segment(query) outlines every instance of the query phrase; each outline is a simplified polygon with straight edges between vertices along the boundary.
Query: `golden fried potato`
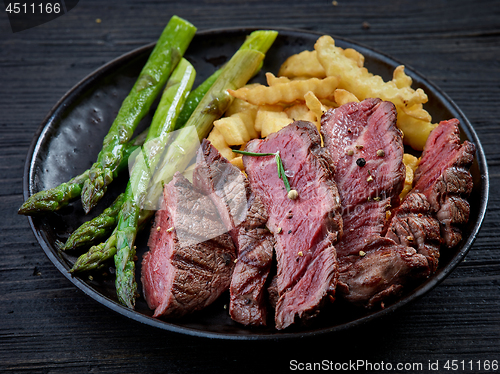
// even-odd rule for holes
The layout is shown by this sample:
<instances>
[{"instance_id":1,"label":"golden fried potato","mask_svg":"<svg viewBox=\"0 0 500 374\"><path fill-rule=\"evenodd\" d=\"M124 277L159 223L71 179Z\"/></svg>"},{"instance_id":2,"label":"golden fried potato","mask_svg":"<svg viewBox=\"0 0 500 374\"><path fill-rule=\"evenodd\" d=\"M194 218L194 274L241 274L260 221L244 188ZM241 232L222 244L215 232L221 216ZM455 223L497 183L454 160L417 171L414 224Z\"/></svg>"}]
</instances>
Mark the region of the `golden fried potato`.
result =
<instances>
[{"instance_id":1,"label":"golden fried potato","mask_svg":"<svg viewBox=\"0 0 500 374\"><path fill-rule=\"evenodd\" d=\"M343 50L344 55L352 60L356 62L356 63L360 68L364 66L364 59L365 59L363 55L354 49L350 48L348 48Z\"/></svg>"},{"instance_id":2,"label":"golden fried potato","mask_svg":"<svg viewBox=\"0 0 500 374\"><path fill-rule=\"evenodd\" d=\"M317 58L317 51L307 51L307 50L291 56L281 65L277 76L284 76L289 78L302 77L308 77L325 78L326 76L325 71L323 67L319 62Z\"/></svg>"},{"instance_id":3,"label":"golden fried potato","mask_svg":"<svg viewBox=\"0 0 500 374\"><path fill-rule=\"evenodd\" d=\"M411 77L407 76L404 71L404 65L400 65L394 70L393 75L393 82L396 84L397 88L401 89L405 87L411 87L412 83L412 81Z\"/></svg>"},{"instance_id":4,"label":"golden fried potato","mask_svg":"<svg viewBox=\"0 0 500 374\"><path fill-rule=\"evenodd\" d=\"M231 160L236 157L236 155L229 146L226 142L224 137L216 127L215 126L209 134L207 138L211 143L219 152L223 156L227 159Z\"/></svg>"},{"instance_id":5,"label":"golden fried potato","mask_svg":"<svg viewBox=\"0 0 500 374\"><path fill-rule=\"evenodd\" d=\"M262 131L262 124L265 118L266 114L264 113L259 114L260 111L266 112L268 111L281 112L284 110L283 106L277 105L263 105L265 106L260 106L255 118L254 125L255 130L259 133Z\"/></svg>"},{"instance_id":6,"label":"golden fried potato","mask_svg":"<svg viewBox=\"0 0 500 374\"><path fill-rule=\"evenodd\" d=\"M277 84L282 84L289 83L291 80L287 77L283 76L277 77L273 74L269 72L268 71L265 75L268 86L273 86Z\"/></svg>"},{"instance_id":7,"label":"golden fried potato","mask_svg":"<svg viewBox=\"0 0 500 374\"><path fill-rule=\"evenodd\" d=\"M262 139L266 137L270 134L278 131L292 122L282 107L276 106L262 106L257 113L255 122L255 126L256 130L260 129Z\"/></svg>"},{"instance_id":8,"label":"golden fried potato","mask_svg":"<svg viewBox=\"0 0 500 374\"><path fill-rule=\"evenodd\" d=\"M285 112L290 120L289 122L302 120L303 121L308 121L314 123L318 126L316 123L317 119L315 113L310 110L306 104L302 103L298 103L285 109Z\"/></svg>"},{"instance_id":9,"label":"golden fried potato","mask_svg":"<svg viewBox=\"0 0 500 374\"><path fill-rule=\"evenodd\" d=\"M236 113L245 112L249 112L247 113L253 114L253 119L255 119L255 115L258 109L258 106L256 105L251 104L244 100L235 98L232 102L228 109L226 110L225 115L226 116L230 116Z\"/></svg>"},{"instance_id":10,"label":"golden fried potato","mask_svg":"<svg viewBox=\"0 0 500 374\"><path fill-rule=\"evenodd\" d=\"M237 167L241 170L243 171L244 169L244 165L242 159L242 155L238 155L240 156L233 158L234 159L230 160L230 163Z\"/></svg>"},{"instance_id":11,"label":"golden fried potato","mask_svg":"<svg viewBox=\"0 0 500 374\"><path fill-rule=\"evenodd\" d=\"M252 138L248 132L247 128L241 117L236 114L229 117L223 117L218 120L214 121L214 127L217 128L224 138L226 142L229 146L238 145L248 142Z\"/></svg>"},{"instance_id":12,"label":"golden fried potato","mask_svg":"<svg viewBox=\"0 0 500 374\"><path fill-rule=\"evenodd\" d=\"M414 174L419 162L418 158L410 154L405 153L403 156L403 162L406 168L406 173L403 190L400 194L400 198L403 199L412 188L413 184Z\"/></svg>"},{"instance_id":13,"label":"golden fried potato","mask_svg":"<svg viewBox=\"0 0 500 374\"><path fill-rule=\"evenodd\" d=\"M409 79L404 72L404 68L397 69L393 80L386 82L379 76L371 74L366 68L358 66L358 62L346 56L343 49L336 47L333 39L326 35L319 38L315 44L318 59L324 68L327 76L337 76L341 78L338 87L347 90L356 96L360 101L370 97L377 97L387 101L391 101L396 106L398 113L397 125L404 132L404 142L418 150L422 150L429 134L437 125L428 120L423 120L420 118L429 118L427 113L421 105L427 102L428 98L422 89L415 90L408 86ZM406 111L410 112L410 116Z\"/></svg>"},{"instance_id":14,"label":"golden fried potato","mask_svg":"<svg viewBox=\"0 0 500 374\"><path fill-rule=\"evenodd\" d=\"M295 81L302 80L306 80L310 78L311 77L294 77L293 79L283 76L276 77L273 73L268 72L267 74L266 72L266 79L268 86L273 86L277 84L284 84L289 83L293 80Z\"/></svg>"},{"instance_id":15,"label":"golden fried potato","mask_svg":"<svg viewBox=\"0 0 500 374\"><path fill-rule=\"evenodd\" d=\"M313 92L310 91L305 94L304 98L306 105L310 111L314 114L314 121L312 121L316 126L319 132L321 124L321 117L329 108L322 104L322 102L315 96Z\"/></svg>"},{"instance_id":16,"label":"golden fried potato","mask_svg":"<svg viewBox=\"0 0 500 374\"><path fill-rule=\"evenodd\" d=\"M310 90L319 98L327 98L333 95L334 91L337 87L338 83L338 79L334 75L323 79L313 78L302 80L292 80L287 83L278 83L271 86L267 86L261 85L249 87L243 87L236 90L227 90L231 95L244 100L252 104L259 105L271 105L279 103L291 103L297 100L303 100L304 95Z\"/></svg>"},{"instance_id":17,"label":"golden fried potato","mask_svg":"<svg viewBox=\"0 0 500 374\"><path fill-rule=\"evenodd\" d=\"M250 139L256 138L260 137L254 126L255 118L259 107L240 99L234 99L232 103L225 113L225 118L232 118L233 124L225 124L229 127L239 125L244 125ZM234 141L229 141L229 145L237 145L232 143ZM221 127L219 129L220 131L224 132ZM241 142L236 144L242 144Z\"/></svg>"},{"instance_id":18,"label":"golden fried potato","mask_svg":"<svg viewBox=\"0 0 500 374\"><path fill-rule=\"evenodd\" d=\"M339 106L352 102L359 102L358 98L355 95L348 91L343 89L337 89L334 94L335 100L335 101Z\"/></svg>"}]
</instances>

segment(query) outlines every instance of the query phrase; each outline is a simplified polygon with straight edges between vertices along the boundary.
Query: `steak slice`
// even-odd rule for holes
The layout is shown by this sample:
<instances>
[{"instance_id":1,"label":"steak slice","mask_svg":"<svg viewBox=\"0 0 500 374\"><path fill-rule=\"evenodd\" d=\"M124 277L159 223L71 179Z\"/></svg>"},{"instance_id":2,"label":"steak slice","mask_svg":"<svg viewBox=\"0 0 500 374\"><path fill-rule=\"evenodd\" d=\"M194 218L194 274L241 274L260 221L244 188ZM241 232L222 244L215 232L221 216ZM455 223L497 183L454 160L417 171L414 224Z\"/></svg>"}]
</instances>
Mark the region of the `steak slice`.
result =
<instances>
[{"instance_id":1,"label":"steak slice","mask_svg":"<svg viewBox=\"0 0 500 374\"><path fill-rule=\"evenodd\" d=\"M199 190L210 197L212 201L215 205L227 229L236 241L236 227L244 221L246 217L248 209L248 201L250 197L250 189L246 178L241 171L218 152L216 148L211 145L210 141L203 139L197 154L196 165L193 175L193 185Z\"/></svg>"},{"instance_id":2,"label":"steak slice","mask_svg":"<svg viewBox=\"0 0 500 374\"><path fill-rule=\"evenodd\" d=\"M164 189L164 209L157 212L148 245L151 250L143 257L141 277L144 295L149 307L154 310L154 317L164 316L179 317L203 308L210 304L229 288L235 257L235 248L230 237L222 223L218 213L211 200L194 189L191 183L179 173L175 173L172 181Z\"/></svg>"},{"instance_id":3,"label":"steak slice","mask_svg":"<svg viewBox=\"0 0 500 374\"><path fill-rule=\"evenodd\" d=\"M238 258L236 263L231 281L230 290L230 306L229 310L231 318L235 321L247 325L258 326L263 325L267 325L267 296L265 285L271 269L274 245L275 243L273 235L265 228L258 228L248 229L241 227L238 233Z\"/></svg>"},{"instance_id":4,"label":"steak slice","mask_svg":"<svg viewBox=\"0 0 500 374\"><path fill-rule=\"evenodd\" d=\"M341 199L343 212L344 230L343 237L336 246L339 262L354 261L359 257L359 251L363 249L367 240L374 236L383 235L387 209L399 205L399 194L403 187L405 176L405 167L403 161L404 152L401 133L396 126L396 110L391 102L383 102L379 99L368 99L358 103L350 103L329 111L323 116L321 130L326 148L330 151L336 171L335 178Z\"/></svg>"},{"instance_id":5,"label":"steak slice","mask_svg":"<svg viewBox=\"0 0 500 374\"><path fill-rule=\"evenodd\" d=\"M290 184L298 193L298 198L294 200L288 198L283 181L278 177L275 156L242 156L252 191L262 200L269 216L267 226L274 235L277 264L276 286L279 296L275 313L275 324L278 329L284 329L299 319L304 321L316 315L324 302L334 296L338 274L334 245L342 232L340 202L331 167L331 160L327 151L320 146L321 140L318 132L314 125L308 122L297 121L262 140L258 139L250 141L246 147L246 152L273 153L279 151Z\"/></svg>"},{"instance_id":6,"label":"steak slice","mask_svg":"<svg viewBox=\"0 0 500 374\"><path fill-rule=\"evenodd\" d=\"M455 119L443 121L431 132L427 141L418 167L415 173L415 182L413 191L423 193L427 198L441 226L441 235L447 248L455 247L462 239L461 226L468 221L470 210L469 204L466 200L472 190L473 182L469 169L473 161L475 150L474 144L468 141L460 144L459 120Z\"/></svg>"},{"instance_id":7,"label":"steak slice","mask_svg":"<svg viewBox=\"0 0 500 374\"><path fill-rule=\"evenodd\" d=\"M370 308L383 304L386 300L399 295L406 283L411 280L420 278L428 274L428 266L426 258L422 255L417 253L414 248L396 244L392 239L381 237L373 237L366 244L364 248L365 254L356 261L341 269L338 288L343 297L350 302Z\"/></svg>"},{"instance_id":8,"label":"steak slice","mask_svg":"<svg viewBox=\"0 0 500 374\"><path fill-rule=\"evenodd\" d=\"M403 187L405 176L405 167L403 161L403 147L401 131L396 127L396 110L393 104L379 99L367 99L359 103L350 103L329 111L323 116L321 130L326 148L330 151L335 169L335 181L338 187L342 203L344 228L344 234L336 246L339 265L339 289L347 300L370 307L383 300L398 293L408 279L421 277L427 275L429 271L426 259L413 248L398 244L393 240L383 237L387 226L386 211L399 205L399 195Z\"/></svg>"},{"instance_id":9,"label":"steak slice","mask_svg":"<svg viewBox=\"0 0 500 374\"><path fill-rule=\"evenodd\" d=\"M438 220L434 217L429 203L423 194L414 192L410 192L404 199L401 205L392 212L392 218L385 236L393 240L398 244L415 248L417 252L425 256L427 260L431 272L435 272L437 268L440 254L440 228Z\"/></svg>"},{"instance_id":10,"label":"steak slice","mask_svg":"<svg viewBox=\"0 0 500 374\"><path fill-rule=\"evenodd\" d=\"M193 175L193 182L196 187L209 196L217 208L236 246L238 255L230 286L230 306L229 311L232 319L245 325L266 325L267 313L267 293L264 287L271 268L274 243L274 237L264 226L267 220L267 213L259 198L252 194L247 179L242 172L219 153L216 148L212 146L208 140L204 139L198 152L196 165Z\"/></svg>"}]
</instances>

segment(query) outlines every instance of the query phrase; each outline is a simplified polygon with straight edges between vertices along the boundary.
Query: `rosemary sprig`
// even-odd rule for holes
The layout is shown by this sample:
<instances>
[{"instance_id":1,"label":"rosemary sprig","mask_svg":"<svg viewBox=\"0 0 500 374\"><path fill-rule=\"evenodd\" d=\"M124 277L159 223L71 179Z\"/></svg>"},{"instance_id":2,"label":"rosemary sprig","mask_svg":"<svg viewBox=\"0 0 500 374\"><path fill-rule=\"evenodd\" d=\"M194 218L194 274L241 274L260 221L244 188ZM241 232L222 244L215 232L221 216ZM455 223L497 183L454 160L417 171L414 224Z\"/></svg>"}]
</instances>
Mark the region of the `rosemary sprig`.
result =
<instances>
[{"instance_id":1,"label":"rosemary sprig","mask_svg":"<svg viewBox=\"0 0 500 374\"><path fill-rule=\"evenodd\" d=\"M275 160L277 165L277 169L278 177L282 179L284 183L287 193L290 193L291 189L288 179L285 173L285 171L280 155L279 151L278 151L274 153L264 153L250 152L238 150L233 150L233 152L249 156L275 156Z\"/></svg>"}]
</instances>

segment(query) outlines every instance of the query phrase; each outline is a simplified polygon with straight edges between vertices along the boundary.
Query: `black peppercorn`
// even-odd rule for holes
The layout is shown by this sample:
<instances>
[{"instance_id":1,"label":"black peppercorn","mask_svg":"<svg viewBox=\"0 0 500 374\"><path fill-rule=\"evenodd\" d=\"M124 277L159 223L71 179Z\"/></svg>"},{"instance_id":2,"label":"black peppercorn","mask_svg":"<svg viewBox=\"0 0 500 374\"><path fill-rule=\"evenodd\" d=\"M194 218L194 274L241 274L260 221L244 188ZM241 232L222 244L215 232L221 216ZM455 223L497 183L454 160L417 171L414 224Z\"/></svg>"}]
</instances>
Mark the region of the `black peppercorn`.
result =
<instances>
[{"instance_id":1,"label":"black peppercorn","mask_svg":"<svg viewBox=\"0 0 500 374\"><path fill-rule=\"evenodd\" d=\"M356 164L361 167L365 166L366 162L367 161L363 158L360 158L356 160Z\"/></svg>"}]
</instances>

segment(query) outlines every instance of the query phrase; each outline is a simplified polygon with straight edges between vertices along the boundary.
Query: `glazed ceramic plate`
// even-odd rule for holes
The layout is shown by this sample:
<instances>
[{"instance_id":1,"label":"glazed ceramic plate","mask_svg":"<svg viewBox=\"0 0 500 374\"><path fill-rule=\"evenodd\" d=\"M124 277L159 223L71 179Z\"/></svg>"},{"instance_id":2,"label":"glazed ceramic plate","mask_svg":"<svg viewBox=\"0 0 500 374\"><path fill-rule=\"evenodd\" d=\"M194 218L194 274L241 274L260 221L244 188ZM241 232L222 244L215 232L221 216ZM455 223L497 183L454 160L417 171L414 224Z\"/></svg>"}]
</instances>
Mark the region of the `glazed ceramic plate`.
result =
<instances>
[{"instance_id":1,"label":"glazed ceramic plate","mask_svg":"<svg viewBox=\"0 0 500 374\"><path fill-rule=\"evenodd\" d=\"M302 337L335 332L365 323L389 314L429 291L443 280L464 257L474 241L484 217L488 195L488 177L484 152L473 128L459 108L438 88L407 66L406 71L413 79L415 88L422 87L430 98L426 108L436 122L454 117L460 119L462 139L468 139L476 145L477 153L472 170L474 189L470 198L471 208L470 220L464 231L464 238L458 246L441 257L439 270L423 283L408 288L401 298L381 310L365 311L337 302L323 311L318 319L308 326L294 326L284 331L277 331L272 328L247 328L232 321L227 311L228 295L224 295L209 308L178 320L154 319L143 298L138 298L135 311L128 309L117 302L112 271L104 270L91 276L73 277L68 273L78 254L62 254L57 250L56 240L64 241L73 230L102 211L126 186L127 174L115 180L105 197L90 215L85 216L79 200L58 212L29 219L36 238L51 261L73 284L94 300L131 319L162 329L192 335L228 339L274 339ZM102 141L122 102L133 85L152 48L152 44L130 52L103 66L76 85L58 102L41 125L32 143L27 160L24 177L24 198L40 190L53 187L79 174L91 166L101 147ZM232 56L252 29L226 29L201 32L196 35L185 55L193 64L197 71L197 85ZM306 49L312 50L314 43L320 34L298 30L280 29L278 38L268 53L262 71L253 81L264 83L264 72L276 72L286 57ZM394 68L401 64L388 56L335 36L337 46L355 48L366 57L365 65L371 72L382 75L386 80L391 79ZM148 228L137 239L137 251L139 261L147 249ZM151 115L142 121L138 130L145 128L150 120ZM136 279L140 279L139 267Z\"/></svg>"}]
</instances>

